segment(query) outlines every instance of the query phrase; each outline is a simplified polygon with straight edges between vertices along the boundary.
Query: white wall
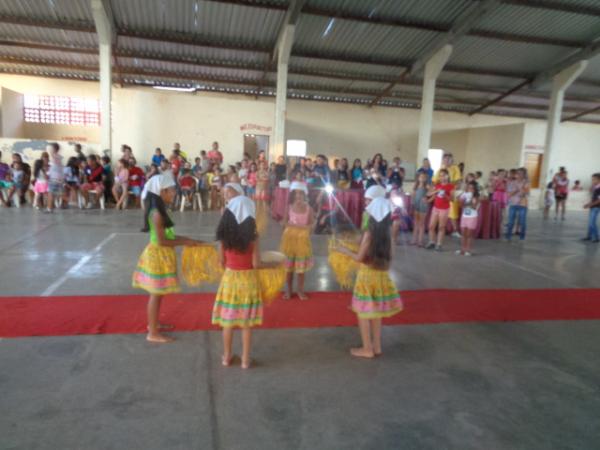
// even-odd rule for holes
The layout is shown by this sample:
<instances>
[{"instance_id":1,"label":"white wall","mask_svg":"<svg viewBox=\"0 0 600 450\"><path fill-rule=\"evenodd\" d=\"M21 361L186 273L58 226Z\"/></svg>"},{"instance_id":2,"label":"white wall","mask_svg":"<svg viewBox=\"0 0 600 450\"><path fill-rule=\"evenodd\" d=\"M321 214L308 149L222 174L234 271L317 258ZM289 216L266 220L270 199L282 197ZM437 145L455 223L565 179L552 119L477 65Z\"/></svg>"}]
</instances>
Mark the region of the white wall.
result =
<instances>
[{"instance_id":1,"label":"white wall","mask_svg":"<svg viewBox=\"0 0 600 450\"><path fill-rule=\"evenodd\" d=\"M115 88L113 98L113 155L117 156L120 144L126 143L132 146L137 157L143 164L149 161L156 146L168 152L176 140L193 157L202 149L208 149L213 140L219 141L227 163L241 159L244 132L272 135L274 99L209 93L193 94L159 91L148 88ZM409 162L416 159L419 114L417 110L294 100L289 100L287 112L287 139L306 139L309 154L325 153L330 156L367 159L379 151L389 160L396 155ZM434 112L432 146L452 151L457 162L464 161L469 171L493 169L521 165L522 158L515 146L522 148L527 144L544 144L545 122L518 118ZM580 178L586 184L591 172L600 170L600 125L565 123L561 127L557 146L558 164L568 166L572 179ZM0 85L17 92L99 98L99 83L0 74ZM50 139L81 136L91 143L99 141L99 127L58 127L44 125L43 136L31 128L24 130L36 137ZM249 130L240 129L246 124L253 124ZM252 129L255 124L263 131Z\"/></svg>"}]
</instances>

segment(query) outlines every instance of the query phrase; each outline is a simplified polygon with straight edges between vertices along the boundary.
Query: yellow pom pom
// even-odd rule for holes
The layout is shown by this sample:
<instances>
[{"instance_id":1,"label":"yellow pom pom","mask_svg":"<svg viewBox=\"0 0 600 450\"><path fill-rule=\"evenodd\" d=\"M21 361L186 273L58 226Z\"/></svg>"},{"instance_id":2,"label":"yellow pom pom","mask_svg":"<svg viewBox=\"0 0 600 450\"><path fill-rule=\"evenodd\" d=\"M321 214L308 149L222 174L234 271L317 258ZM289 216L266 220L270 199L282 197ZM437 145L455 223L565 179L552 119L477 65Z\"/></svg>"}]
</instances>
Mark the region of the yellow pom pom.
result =
<instances>
[{"instance_id":1,"label":"yellow pom pom","mask_svg":"<svg viewBox=\"0 0 600 450\"><path fill-rule=\"evenodd\" d=\"M274 300L275 300L282 290L286 280L286 271L284 266L285 256L278 252L269 251L261 253L261 261L266 262L276 262L280 265L270 268L263 268L258 270L259 282L263 302L268 305Z\"/></svg>"},{"instance_id":2,"label":"yellow pom pom","mask_svg":"<svg viewBox=\"0 0 600 450\"><path fill-rule=\"evenodd\" d=\"M261 235L265 232L268 224L268 205L263 201L256 201L256 216L255 220L258 234Z\"/></svg>"},{"instance_id":3,"label":"yellow pom pom","mask_svg":"<svg viewBox=\"0 0 600 450\"><path fill-rule=\"evenodd\" d=\"M328 261L333 271L339 285L344 289L352 289L355 276L359 268L360 264L350 257L336 250L336 248L343 247L354 252L358 252L359 246L357 235L352 234L330 239L329 244L329 252Z\"/></svg>"},{"instance_id":4,"label":"yellow pom pom","mask_svg":"<svg viewBox=\"0 0 600 450\"><path fill-rule=\"evenodd\" d=\"M184 247L182 254L182 275L183 279L188 286L196 287L203 283L216 283L222 275L223 271L219 259L218 253L215 247L211 245L201 245L203 246Z\"/></svg>"}]
</instances>

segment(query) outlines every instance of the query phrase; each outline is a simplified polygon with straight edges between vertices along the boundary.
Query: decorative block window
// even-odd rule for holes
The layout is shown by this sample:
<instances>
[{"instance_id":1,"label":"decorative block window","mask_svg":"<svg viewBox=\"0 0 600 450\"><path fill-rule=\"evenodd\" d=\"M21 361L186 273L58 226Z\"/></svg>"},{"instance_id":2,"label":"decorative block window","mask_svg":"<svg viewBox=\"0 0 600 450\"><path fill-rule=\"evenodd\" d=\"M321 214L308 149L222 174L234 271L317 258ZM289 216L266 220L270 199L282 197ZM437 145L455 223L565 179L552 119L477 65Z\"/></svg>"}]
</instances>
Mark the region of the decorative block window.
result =
<instances>
[{"instance_id":1,"label":"decorative block window","mask_svg":"<svg viewBox=\"0 0 600 450\"><path fill-rule=\"evenodd\" d=\"M25 94L24 99L24 120L27 122L47 124L57 124L87 126L100 126L100 102L96 99L61 96L48 96L29 94Z\"/></svg>"}]
</instances>

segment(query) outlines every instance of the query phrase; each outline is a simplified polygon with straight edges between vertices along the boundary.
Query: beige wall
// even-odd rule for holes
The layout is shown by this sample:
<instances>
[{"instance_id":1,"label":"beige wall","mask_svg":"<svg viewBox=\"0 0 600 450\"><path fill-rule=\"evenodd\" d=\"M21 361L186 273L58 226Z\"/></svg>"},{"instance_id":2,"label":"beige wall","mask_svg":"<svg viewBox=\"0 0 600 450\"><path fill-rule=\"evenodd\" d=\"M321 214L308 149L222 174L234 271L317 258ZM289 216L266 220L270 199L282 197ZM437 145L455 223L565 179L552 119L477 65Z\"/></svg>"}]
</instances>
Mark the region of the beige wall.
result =
<instances>
[{"instance_id":1,"label":"beige wall","mask_svg":"<svg viewBox=\"0 0 600 450\"><path fill-rule=\"evenodd\" d=\"M490 171L501 168L513 168L519 166L521 161L521 152L523 145L524 124L516 124L512 125L508 125L489 127L482 127L470 129L468 135L468 142L465 160L466 170L471 172L479 170L486 174Z\"/></svg>"},{"instance_id":2,"label":"beige wall","mask_svg":"<svg viewBox=\"0 0 600 450\"><path fill-rule=\"evenodd\" d=\"M192 156L209 147L213 140L219 141L227 162L231 163L240 159L243 147L243 124L253 124L266 128L273 127L274 99L207 93L194 94L158 91L150 88L115 88L113 96L113 154L118 155L118 147L124 143L131 145L142 164L149 161L156 146L168 152L176 140ZM306 139L309 154L323 153L333 156L344 156L351 160L359 156L363 161L380 151L388 160L397 155L408 161L414 161L416 156L419 116L418 110L292 100L287 103L287 139ZM434 112L432 146L452 151L457 161L464 161L470 171L486 171L503 166L507 167L521 165L522 149L528 143L543 144L545 121L483 115L470 116L456 113ZM592 171L600 170L600 125L566 123L561 126L557 150L559 164L570 168L572 178L587 179ZM0 74L0 85L17 92L99 98L99 83ZM37 138L56 139L81 136L92 142L99 142L99 128L28 125L23 132ZM272 131L257 131L251 129L245 132L272 135Z\"/></svg>"},{"instance_id":3,"label":"beige wall","mask_svg":"<svg viewBox=\"0 0 600 450\"><path fill-rule=\"evenodd\" d=\"M24 131L23 108L23 96L21 93L2 87L0 95L1 116L0 136L10 138L20 137L27 133Z\"/></svg>"}]
</instances>

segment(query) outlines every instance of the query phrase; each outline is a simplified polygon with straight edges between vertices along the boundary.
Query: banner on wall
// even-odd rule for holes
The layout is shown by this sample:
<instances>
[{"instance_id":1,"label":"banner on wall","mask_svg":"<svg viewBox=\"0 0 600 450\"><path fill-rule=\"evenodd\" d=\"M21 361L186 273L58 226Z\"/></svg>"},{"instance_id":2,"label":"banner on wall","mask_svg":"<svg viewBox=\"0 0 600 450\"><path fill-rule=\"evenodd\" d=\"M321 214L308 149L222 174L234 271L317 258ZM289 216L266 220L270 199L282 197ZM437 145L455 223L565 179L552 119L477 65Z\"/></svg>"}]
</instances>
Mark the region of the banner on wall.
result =
<instances>
[{"instance_id":1,"label":"banner on wall","mask_svg":"<svg viewBox=\"0 0 600 450\"><path fill-rule=\"evenodd\" d=\"M255 124L249 123L245 123L247 124L242 124L240 127L240 131L245 132L267 133L271 133L272 129L272 127L268 126L263 126Z\"/></svg>"}]
</instances>

